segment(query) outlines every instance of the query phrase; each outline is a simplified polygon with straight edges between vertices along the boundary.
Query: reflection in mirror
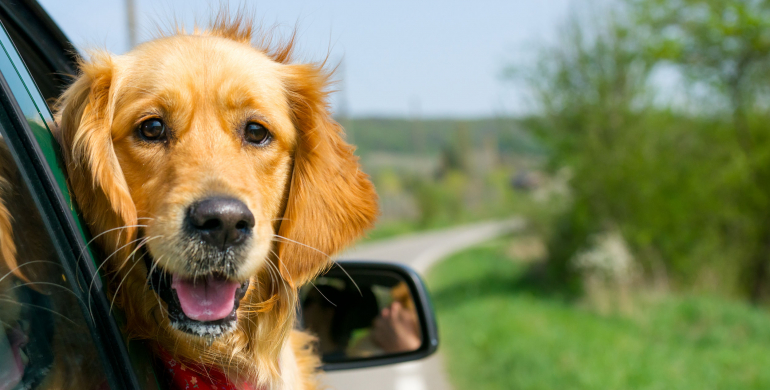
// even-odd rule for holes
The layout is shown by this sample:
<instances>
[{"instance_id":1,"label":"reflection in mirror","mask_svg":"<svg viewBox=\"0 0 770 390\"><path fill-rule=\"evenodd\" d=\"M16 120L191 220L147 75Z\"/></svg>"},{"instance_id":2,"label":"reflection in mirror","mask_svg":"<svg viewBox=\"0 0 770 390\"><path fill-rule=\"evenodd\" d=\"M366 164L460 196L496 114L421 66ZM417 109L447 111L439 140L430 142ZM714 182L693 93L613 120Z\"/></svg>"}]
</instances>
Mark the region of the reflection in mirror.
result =
<instances>
[{"instance_id":1,"label":"reflection in mirror","mask_svg":"<svg viewBox=\"0 0 770 390\"><path fill-rule=\"evenodd\" d=\"M301 290L302 321L305 327L319 338L319 349L325 362L339 362L416 351L423 344L418 313L408 285L401 275L394 272L375 270L353 272L350 277L344 274L338 275L331 273L318 278Z\"/></svg>"}]
</instances>

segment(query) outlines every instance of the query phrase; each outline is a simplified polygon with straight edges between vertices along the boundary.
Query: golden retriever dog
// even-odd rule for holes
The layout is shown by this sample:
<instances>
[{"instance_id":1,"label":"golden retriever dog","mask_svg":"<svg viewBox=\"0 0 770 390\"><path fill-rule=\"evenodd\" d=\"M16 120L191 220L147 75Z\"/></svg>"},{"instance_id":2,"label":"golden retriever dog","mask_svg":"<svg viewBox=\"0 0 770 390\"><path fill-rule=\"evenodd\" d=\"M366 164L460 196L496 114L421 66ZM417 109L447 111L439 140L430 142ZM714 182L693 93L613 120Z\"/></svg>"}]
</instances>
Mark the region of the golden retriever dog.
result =
<instances>
[{"instance_id":1,"label":"golden retriever dog","mask_svg":"<svg viewBox=\"0 0 770 390\"><path fill-rule=\"evenodd\" d=\"M330 115L328 100L330 74L323 65L292 62L293 38L279 44L260 34L248 19L219 16L209 29L172 33L142 44L122 56L97 51L80 63L80 73L56 104L58 128L55 135L61 146L71 191L98 245L109 256L99 268L114 282L111 288L115 304L126 314L125 332L130 338L149 340L157 356L209 374L218 372L237 389L314 389L318 362L312 349L312 337L294 330L298 288L327 267L331 256L363 234L377 216L377 197L367 176L362 172L353 147L345 142L343 131ZM172 386L182 386L172 377Z\"/></svg>"}]
</instances>

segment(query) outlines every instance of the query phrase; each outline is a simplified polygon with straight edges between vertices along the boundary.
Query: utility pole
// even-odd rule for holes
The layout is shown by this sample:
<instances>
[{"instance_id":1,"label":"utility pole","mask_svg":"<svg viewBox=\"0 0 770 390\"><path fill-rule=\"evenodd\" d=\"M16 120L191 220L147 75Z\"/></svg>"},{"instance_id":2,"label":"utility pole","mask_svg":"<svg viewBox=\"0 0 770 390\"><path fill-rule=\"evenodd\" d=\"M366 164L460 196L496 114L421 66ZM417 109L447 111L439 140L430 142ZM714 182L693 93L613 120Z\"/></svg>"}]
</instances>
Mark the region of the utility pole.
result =
<instances>
[{"instance_id":1,"label":"utility pole","mask_svg":"<svg viewBox=\"0 0 770 390\"><path fill-rule=\"evenodd\" d=\"M129 50L136 46L137 42L136 16L135 9L135 0L125 0L127 22L128 36L128 40Z\"/></svg>"}]
</instances>

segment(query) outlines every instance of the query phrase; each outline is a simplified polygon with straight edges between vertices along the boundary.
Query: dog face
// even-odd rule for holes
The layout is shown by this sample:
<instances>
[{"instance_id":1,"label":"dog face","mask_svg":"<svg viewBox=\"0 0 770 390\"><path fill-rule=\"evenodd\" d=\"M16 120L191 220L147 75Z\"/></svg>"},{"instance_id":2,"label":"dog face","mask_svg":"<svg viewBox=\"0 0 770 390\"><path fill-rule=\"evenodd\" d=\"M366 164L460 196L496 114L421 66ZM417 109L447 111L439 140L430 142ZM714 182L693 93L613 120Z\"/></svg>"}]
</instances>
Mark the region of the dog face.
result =
<instances>
[{"instance_id":1,"label":"dog face","mask_svg":"<svg viewBox=\"0 0 770 390\"><path fill-rule=\"evenodd\" d=\"M375 191L342 136L341 128L331 119L326 102L327 73L318 65L289 63L292 42L274 50L251 46L252 29L241 21L222 21L207 31L175 35L148 42L122 57L95 52L90 61L81 63L82 73L57 103L60 126L57 136L62 146L71 188L93 234L109 256L103 268L117 275L116 299L127 313L129 333L158 340L163 346L175 346L180 336L196 347L195 338L219 339L220 356L238 366L237 355L262 342L258 349L276 354L292 323L297 287L328 265L328 257L357 237L372 224L377 212ZM252 310L269 299L278 302L270 311ZM243 361L254 361L254 356L243 356Z\"/></svg>"},{"instance_id":2,"label":"dog face","mask_svg":"<svg viewBox=\"0 0 770 390\"><path fill-rule=\"evenodd\" d=\"M154 272L163 272L162 281L171 281L158 289L168 304L173 326L186 331L216 335L234 325L236 310L250 280L267 261L282 208L297 139L284 89L280 65L262 53L234 41L215 37L176 36L148 43L116 61L113 69L117 92L112 130L114 150L135 207L146 245L146 257Z\"/></svg>"}]
</instances>

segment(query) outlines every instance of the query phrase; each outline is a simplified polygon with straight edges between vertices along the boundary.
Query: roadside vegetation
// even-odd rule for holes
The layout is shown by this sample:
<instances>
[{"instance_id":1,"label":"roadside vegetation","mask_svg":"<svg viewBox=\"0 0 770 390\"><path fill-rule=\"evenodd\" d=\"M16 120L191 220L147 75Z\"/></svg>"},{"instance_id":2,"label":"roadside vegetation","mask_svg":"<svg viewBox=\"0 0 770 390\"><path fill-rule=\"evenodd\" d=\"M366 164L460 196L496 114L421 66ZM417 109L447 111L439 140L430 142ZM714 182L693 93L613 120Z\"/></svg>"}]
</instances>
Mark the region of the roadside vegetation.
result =
<instances>
[{"instance_id":1,"label":"roadside vegetation","mask_svg":"<svg viewBox=\"0 0 770 390\"><path fill-rule=\"evenodd\" d=\"M572 13L555 44L538 49L535 63L511 64L504 76L532 92L533 114L517 122L543 147L528 169L539 172L553 190L539 197L537 187L517 195L524 206L510 206L529 220L523 236L505 238L457 255L436 266L428 277L437 310L447 371L457 389L770 389L770 252L770 24L770 0L626 0Z\"/></svg>"},{"instance_id":2,"label":"roadside vegetation","mask_svg":"<svg viewBox=\"0 0 770 390\"><path fill-rule=\"evenodd\" d=\"M518 238L506 237L455 255L432 268L427 280L439 318L442 352L449 377L458 390L535 389L677 389L684 390L729 389L733 390L770 388L770 353L770 315L767 311L743 302L712 296L685 294L668 294L636 295L627 310L604 312L595 305L544 287L534 262L515 257L521 243Z\"/></svg>"},{"instance_id":3,"label":"roadside vegetation","mask_svg":"<svg viewBox=\"0 0 770 390\"><path fill-rule=\"evenodd\" d=\"M481 219L520 215L527 219L527 231L457 255L438 265L427 278L435 300L447 370L457 389L770 389L770 197L770 0L623 0L575 10L563 26L561 38L552 45L536 46L535 61L510 64L503 78L531 92L532 114L523 118L498 118L474 121L361 119L346 123L382 198L383 218L372 239Z\"/></svg>"},{"instance_id":4,"label":"roadside vegetation","mask_svg":"<svg viewBox=\"0 0 770 390\"><path fill-rule=\"evenodd\" d=\"M651 287L736 298L764 305L770 296L770 82L770 1L736 0L628 0L573 16L565 25L561 41L540 51L536 65L512 65L507 76L529 85L537 112L524 122L549 151L545 169L553 173L566 169L570 171L570 195L537 224L547 247L547 268L553 286L568 286L578 293L590 291L593 280L604 279L630 292ZM610 247L621 248L610 254Z\"/></svg>"},{"instance_id":5,"label":"roadside vegetation","mask_svg":"<svg viewBox=\"0 0 770 390\"><path fill-rule=\"evenodd\" d=\"M525 173L540 165L544 157L544 150L540 142L523 127L520 120L511 118L497 118L473 120L431 119L341 119L349 138L356 146L366 172L370 174L380 196L382 215L376 228L368 235L370 240L486 219L499 219L520 213L530 198L514 190L514 182L517 174Z\"/></svg>"}]
</instances>

